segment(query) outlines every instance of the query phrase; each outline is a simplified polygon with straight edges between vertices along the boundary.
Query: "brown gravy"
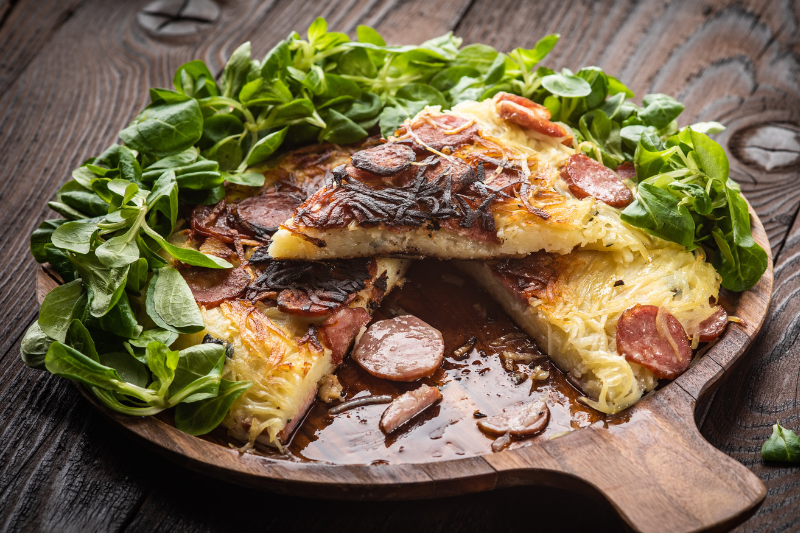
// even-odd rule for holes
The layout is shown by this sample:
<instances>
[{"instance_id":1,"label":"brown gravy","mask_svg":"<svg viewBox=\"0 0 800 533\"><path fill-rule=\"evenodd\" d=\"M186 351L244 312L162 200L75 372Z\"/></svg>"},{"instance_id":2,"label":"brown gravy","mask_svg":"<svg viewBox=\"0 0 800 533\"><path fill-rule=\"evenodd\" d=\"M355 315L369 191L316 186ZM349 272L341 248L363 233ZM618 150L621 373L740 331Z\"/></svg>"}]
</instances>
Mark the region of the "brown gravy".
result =
<instances>
[{"instance_id":1,"label":"brown gravy","mask_svg":"<svg viewBox=\"0 0 800 533\"><path fill-rule=\"evenodd\" d=\"M608 425L627 422L627 414L606 416L580 403L581 394L502 310L474 281L447 262L435 260L416 261L409 270L406 283L389 294L372 319L379 320L405 313L412 314L443 332L445 356L442 366L433 376L410 383L394 382L372 376L348 357L336 372L348 400L370 395L398 395L424 384L441 387L443 400L388 437L379 428L379 421L388 404L363 405L336 415L327 414L331 406L317 400L294 435L284 454L259 444L256 450L264 455L298 461L319 461L338 464L390 464L432 462L492 453L493 438L478 430L476 412L491 416L543 394L547 395L552 418L543 432L531 438L513 441L509 448L520 447L601 421ZM505 351L534 354L532 363L506 362L505 369L501 354ZM452 353L473 336L478 337L475 346L462 360L455 360ZM531 380L536 365L550 373L546 380ZM209 438L219 443L223 431L218 428Z\"/></svg>"}]
</instances>

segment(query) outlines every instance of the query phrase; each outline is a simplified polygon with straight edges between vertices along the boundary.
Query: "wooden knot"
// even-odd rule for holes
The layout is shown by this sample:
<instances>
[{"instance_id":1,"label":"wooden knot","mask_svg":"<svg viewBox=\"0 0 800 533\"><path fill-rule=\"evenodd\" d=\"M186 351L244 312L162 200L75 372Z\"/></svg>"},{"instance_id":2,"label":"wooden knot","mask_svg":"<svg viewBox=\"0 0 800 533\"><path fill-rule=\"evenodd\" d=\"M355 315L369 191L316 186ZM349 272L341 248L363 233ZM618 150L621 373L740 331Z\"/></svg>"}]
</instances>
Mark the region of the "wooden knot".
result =
<instances>
[{"instance_id":1,"label":"wooden knot","mask_svg":"<svg viewBox=\"0 0 800 533\"><path fill-rule=\"evenodd\" d=\"M152 35L162 37L179 37L192 35L201 32L218 20L221 12L220 7L211 0L155 0L143 8L137 15L137 19L140 25Z\"/></svg>"},{"instance_id":2,"label":"wooden knot","mask_svg":"<svg viewBox=\"0 0 800 533\"><path fill-rule=\"evenodd\" d=\"M771 124L762 124L748 127L733 134L729 142L730 149L734 156L745 164L770 172L778 169L782 170L800 166L800 126L788 123L775 123Z\"/></svg>"}]
</instances>

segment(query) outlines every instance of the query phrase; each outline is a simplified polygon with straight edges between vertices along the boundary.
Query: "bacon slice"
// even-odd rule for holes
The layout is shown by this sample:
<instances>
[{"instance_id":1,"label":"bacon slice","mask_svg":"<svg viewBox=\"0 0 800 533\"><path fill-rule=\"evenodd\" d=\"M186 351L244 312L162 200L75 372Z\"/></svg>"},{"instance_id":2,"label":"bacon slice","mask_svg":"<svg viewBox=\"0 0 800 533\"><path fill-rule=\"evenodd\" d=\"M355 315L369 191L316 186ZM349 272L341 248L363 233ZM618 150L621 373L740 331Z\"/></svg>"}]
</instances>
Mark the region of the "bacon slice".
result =
<instances>
[{"instance_id":1,"label":"bacon slice","mask_svg":"<svg viewBox=\"0 0 800 533\"><path fill-rule=\"evenodd\" d=\"M378 377L395 381L404 381L408 382L432 375L442 363L444 350L444 342L440 332L421 320L411 315L407 315L376 322L362 335L352 353L352 358L370 373Z\"/></svg>"},{"instance_id":2,"label":"bacon slice","mask_svg":"<svg viewBox=\"0 0 800 533\"><path fill-rule=\"evenodd\" d=\"M526 404L510 412L482 419L478 422L478 426L483 430L490 433L500 435L508 433L515 436L532 436L544 430L550 420L550 412L544 394L536 400Z\"/></svg>"},{"instance_id":3,"label":"bacon slice","mask_svg":"<svg viewBox=\"0 0 800 533\"><path fill-rule=\"evenodd\" d=\"M616 340L618 353L623 356L630 362L636 363L652 371L657 378L675 379L687 369L692 359L692 352L685 330L678 320L665 310L651 305L637 305L623 312L617 324Z\"/></svg>"},{"instance_id":4,"label":"bacon slice","mask_svg":"<svg viewBox=\"0 0 800 533\"><path fill-rule=\"evenodd\" d=\"M390 434L408 422L428 408L442 400L442 395L438 388L426 385L422 385L421 387L403 394L394 399L381 418L380 427L386 434Z\"/></svg>"},{"instance_id":5,"label":"bacon slice","mask_svg":"<svg viewBox=\"0 0 800 533\"><path fill-rule=\"evenodd\" d=\"M572 138L562 126L550 121L551 115L548 109L526 98L503 92L499 92L494 99L496 111L500 117L522 127L550 137L559 138L566 138L562 143L568 146L572 146Z\"/></svg>"},{"instance_id":6,"label":"bacon slice","mask_svg":"<svg viewBox=\"0 0 800 533\"><path fill-rule=\"evenodd\" d=\"M211 269L200 267L193 267L182 272L183 276L187 283L197 303L209 307L215 307L225 301L240 298L250 282L250 276L244 268L237 268L225 270L221 269Z\"/></svg>"},{"instance_id":7,"label":"bacon slice","mask_svg":"<svg viewBox=\"0 0 800 533\"><path fill-rule=\"evenodd\" d=\"M582 199L590 196L613 207L624 208L633 201L633 196L630 190L613 171L596 161L583 154L574 154L569 159L567 163L561 170L561 176L568 185L570 191L577 198Z\"/></svg>"},{"instance_id":8,"label":"bacon slice","mask_svg":"<svg viewBox=\"0 0 800 533\"><path fill-rule=\"evenodd\" d=\"M716 311L699 325L699 340L702 342L709 342L717 338L724 330L728 321L728 315L724 308L718 306Z\"/></svg>"},{"instance_id":9,"label":"bacon slice","mask_svg":"<svg viewBox=\"0 0 800 533\"><path fill-rule=\"evenodd\" d=\"M322 342L333 351L332 358L333 363L337 365L341 363L348 349L362 327L369 323L371 317L368 311L360 307L355 308L345 308L341 309L324 321L320 329L320 334Z\"/></svg>"}]
</instances>

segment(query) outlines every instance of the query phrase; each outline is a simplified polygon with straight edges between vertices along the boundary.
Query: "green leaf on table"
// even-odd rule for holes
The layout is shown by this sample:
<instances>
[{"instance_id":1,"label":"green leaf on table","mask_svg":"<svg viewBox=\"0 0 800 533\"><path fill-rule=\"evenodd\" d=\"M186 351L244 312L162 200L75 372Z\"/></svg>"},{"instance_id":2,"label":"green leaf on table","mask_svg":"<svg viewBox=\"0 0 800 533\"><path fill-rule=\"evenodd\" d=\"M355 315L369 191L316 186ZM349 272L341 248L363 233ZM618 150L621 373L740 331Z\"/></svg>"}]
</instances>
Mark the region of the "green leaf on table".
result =
<instances>
[{"instance_id":1,"label":"green leaf on table","mask_svg":"<svg viewBox=\"0 0 800 533\"><path fill-rule=\"evenodd\" d=\"M215 78L206 65L202 60L194 60L183 64L177 70L173 78L173 85L177 91L193 97L200 98L211 96L217 96L219 91L215 82ZM202 87L206 90L203 92L192 86L192 94L187 94L184 90L182 79L184 73L189 75L194 83L202 77Z\"/></svg>"},{"instance_id":2,"label":"green leaf on table","mask_svg":"<svg viewBox=\"0 0 800 533\"><path fill-rule=\"evenodd\" d=\"M265 182L265 175L258 172L231 173L225 172L221 172L222 176L224 180L234 184L252 187L262 187Z\"/></svg>"},{"instance_id":3,"label":"green leaf on table","mask_svg":"<svg viewBox=\"0 0 800 533\"><path fill-rule=\"evenodd\" d=\"M59 227L68 221L65 219L50 219L42 221L37 229L31 234L30 241L30 250L35 259L39 263L43 263L48 261L45 249L50 246L53 233Z\"/></svg>"},{"instance_id":4,"label":"green leaf on table","mask_svg":"<svg viewBox=\"0 0 800 533\"><path fill-rule=\"evenodd\" d=\"M233 265L221 258L203 253L191 248L184 248L173 245L146 225L144 225L144 229L148 236L157 242L159 246L163 249L170 255L181 262L194 266L199 266L209 268L232 268Z\"/></svg>"},{"instance_id":5,"label":"green leaf on table","mask_svg":"<svg viewBox=\"0 0 800 533\"><path fill-rule=\"evenodd\" d=\"M35 320L27 330L21 342L20 349L21 360L29 367L42 370L45 369L45 357L50 345L54 340L48 337L42 330L37 321Z\"/></svg>"},{"instance_id":6,"label":"green leaf on table","mask_svg":"<svg viewBox=\"0 0 800 533\"><path fill-rule=\"evenodd\" d=\"M45 335L60 342L64 342L68 330L73 320L82 316L87 302L86 293L82 280L75 280L53 288L45 297L39 313L38 324Z\"/></svg>"},{"instance_id":7,"label":"green leaf on table","mask_svg":"<svg viewBox=\"0 0 800 533\"><path fill-rule=\"evenodd\" d=\"M543 87L553 94L562 97L576 98L588 96L592 91L591 85L585 80L573 75L553 74L543 77L541 81Z\"/></svg>"},{"instance_id":8,"label":"green leaf on table","mask_svg":"<svg viewBox=\"0 0 800 533\"><path fill-rule=\"evenodd\" d=\"M796 434L791 430L782 427L778 421L773 427L773 433L769 438L762 446L761 453L762 459L766 461L785 462L800 462L800 443Z\"/></svg>"},{"instance_id":9,"label":"green leaf on table","mask_svg":"<svg viewBox=\"0 0 800 533\"><path fill-rule=\"evenodd\" d=\"M251 46L249 41L239 46L233 53L224 67L221 79L222 96L229 98L234 98L238 96L247 79L247 75L250 68Z\"/></svg>"},{"instance_id":10,"label":"green leaf on table","mask_svg":"<svg viewBox=\"0 0 800 533\"><path fill-rule=\"evenodd\" d=\"M94 360L100 362L94 341L90 333L80 320L74 319L71 323L66 336L62 342Z\"/></svg>"},{"instance_id":11,"label":"green leaf on table","mask_svg":"<svg viewBox=\"0 0 800 533\"><path fill-rule=\"evenodd\" d=\"M90 219L86 219L78 221L65 222L52 232L51 242L55 246L62 249L72 251L81 254L88 254L91 249L91 245L94 236L97 230L98 221Z\"/></svg>"},{"instance_id":12,"label":"green leaf on table","mask_svg":"<svg viewBox=\"0 0 800 533\"><path fill-rule=\"evenodd\" d=\"M636 200L621 213L621 218L624 222L643 229L655 236L683 245L688 250L695 249L694 240L695 224L686 206L680 205L678 200L668 192L656 186L646 183L641 183L638 188Z\"/></svg>"},{"instance_id":13,"label":"green leaf on table","mask_svg":"<svg viewBox=\"0 0 800 533\"><path fill-rule=\"evenodd\" d=\"M146 313L161 328L178 333L194 333L204 330L204 324L202 315L186 282L177 270L167 267L156 269L148 287L146 301Z\"/></svg>"},{"instance_id":14,"label":"green leaf on table","mask_svg":"<svg viewBox=\"0 0 800 533\"><path fill-rule=\"evenodd\" d=\"M203 117L198 103L194 98L181 103L153 105L144 110L130 126L119 133L120 137L127 146L140 152L150 153L158 157L170 156L182 152L191 147L200 139L203 129Z\"/></svg>"},{"instance_id":15,"label":"green leaf on table","mask_svg":"<svg viewBox=\"0 0 800 533\"><path fill-rule=\"evenodd\" d=\"M100 317L106 314L119 300L124 290L127 276L129 269L129 265L119 268L107 267L100 262L94 254L79 255L71 254L70 259L81 277L88 292L89 302L89 310L92 316Z\"/></svg>"},{"instance_id":16,"label":"green leaf on table","mask_svg":"<svg viewBox=\"0 0 800 533\"><path fill-rule=\"evenodd\" d=\"M239 382L234 382L222 379L220 383L218 396L192 403L182 403L177 406L175 412L175 423L177 428L191 435L202 435L211 431L219 425L227 414L235 400L253 384L249 381Z\"/></svg>"},{"instance_id":17,"label":"green leaf on table","mask_svg":"<svg viewBox=\"0 0 800 533\"><path fill-rule=\"evenodd\" d=\"M158 394L162 398L166 397L168 389L174 378L179 358L179 352L170 350L163 343L153 342L146 347L146 353L145 357L147 366L157 382Z\"/></svg>"},{"instance_id":18,"label":"green leaf on table","mask_svg":"<svg viewBox=\"0 0 800 533\"><path fill-rule=\"evenodd\" d=\"M217 396L219 389L219 385L225 360L225 346L211 343L203 343L180 351L175 376L170 386L169 396L172 403L184 402L189 403Z\"/></svg>"},{"instance_id":19,"label":"green leaf on table","mask_svg":"<svg viewBox=\"0 0 800 533\"><path fill-rule=\"evenodd\" d=\"M143 388L148 386L150 379L150 375L147 366L126 352L119 351L106 353L99 355L99 362L103 365L116 370L120 377L127 382Z\"/></svg>"},{"instance_id":20,"label":"green leaf on table","mask_svg":"<svg viewBox=\"0 0 800 533\"><path fill-rule=\"evenodd\" d=\"M245 162L247 166L251 166L260 163L275 152L282 143L285 137L288 128L285 128L269 134L260 139L251 149Z\"/></svg>"},{"instance_id":21,"label":"green leaf on table","mask_svg":"<svg viewBox=\"0 0 800 533\"><path fill-rule=\"evenodd\" d=\"M684 109L684 105L666 94L648 94L643 99L643 108L638 115L647 125L653 126L657 129L663 128L678 117Z\"/></svg>"},{"instance_id":22,"label":"green leaf on table","mask_svg":"<svg viewBox=\"0 0 800 533\"><path fill-rule=\"evenodd\" d=\"M326 128L320 134L320 140L338 144L347 144L355 142L364 138L367 136L367 132L357 124L349 118L333 109L329 109L326 118Z\"/></svg>"}]
</instances>

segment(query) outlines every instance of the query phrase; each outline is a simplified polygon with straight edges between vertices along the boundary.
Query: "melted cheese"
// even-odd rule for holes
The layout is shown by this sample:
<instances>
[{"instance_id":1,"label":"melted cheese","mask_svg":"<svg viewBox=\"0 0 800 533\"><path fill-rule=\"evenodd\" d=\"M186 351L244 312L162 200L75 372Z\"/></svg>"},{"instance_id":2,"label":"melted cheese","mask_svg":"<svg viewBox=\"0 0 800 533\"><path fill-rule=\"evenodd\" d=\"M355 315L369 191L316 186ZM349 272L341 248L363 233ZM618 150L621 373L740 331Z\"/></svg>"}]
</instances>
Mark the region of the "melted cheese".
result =
<instances>
[{"instance_id":1,"label":"melted cheese","mask_svg":"<svg viewBox=\"0 0 800 533\"><path fill-rule=\"evenodd\" d=\"M234 437L252 446L256 440L272 446L280 446L280 434L290 422L305 415L306 409L316 394L318 382L337 368L331 360L332 351L326 347L320 350L311 343L299 343L312 323L321 322L325 318L311 319L286 314L273 307L267 307L260 303L253 305L247 302L223 302L219 307L201 309L206 328L203 333L234 344L233 359L226 359L223 378L236 381L246 380L254 383L234 403L223 423ZM402 259L378 259L377 277L387 273L387 292L401 281L409 262ZM371 290L370 285L360 292L350 306L368 308Z\"/></svg>"},{"instance_id":2,"label":"melted cheese","mask_svg":"<svg viewBox=\"0 0 800 533\"><path fill-rule=\"evenodd\" d=\"M574 251L562 261L555 284L548 288L545 298L532 297L526 303L510 291L491 270L489 263L471 262L457 262L458 266L478 280L563 371L569 373L587 395L585 403L605 413L615 413L635 403L643 394L656 386L657 380L648 369L629 362L616 352L616 324L622 312L638 304L659 306L677 318L689 334L696 336L698 324L715 312L708 299L718 296L720 280L717 273L701 253L688 253L679 246L662 242L662 247L650 249L647 258L637 253L630 257L623 252ZM617 280L623 281L624 285L614 286Z\"/></svg>"}]
</instances>

